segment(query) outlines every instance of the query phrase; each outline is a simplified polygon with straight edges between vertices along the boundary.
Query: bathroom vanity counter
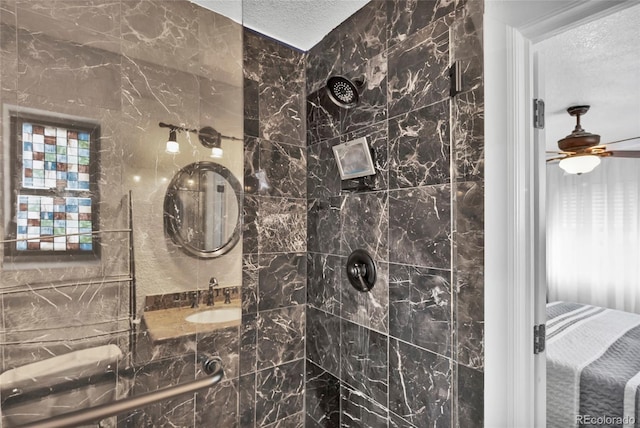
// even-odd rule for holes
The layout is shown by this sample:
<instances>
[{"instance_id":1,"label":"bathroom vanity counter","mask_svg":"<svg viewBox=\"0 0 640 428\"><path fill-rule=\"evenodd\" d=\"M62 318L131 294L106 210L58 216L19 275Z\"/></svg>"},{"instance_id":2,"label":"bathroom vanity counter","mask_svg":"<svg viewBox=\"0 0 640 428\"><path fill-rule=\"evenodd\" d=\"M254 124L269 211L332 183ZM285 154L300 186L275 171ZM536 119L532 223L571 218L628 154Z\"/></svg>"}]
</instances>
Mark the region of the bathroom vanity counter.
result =
<instances>
[{"instance_id":1,"label":"bathroom vanity counter","mask_svg":"<svg viewBox=\"0 0 640 428\"><path fill-rule=\"evenodd\" d=\"M153 342L160 342L168 339L172 339L225 328L240 325L241 321L241 315L235 319L212 322L193 322L187 321L187 318L195 314L208 313L211 311L221 311L232 309L236 309L239 315L241 311L240 300L234 299L231 304L221 304L214 306L201 306L197 308L186 307L182 307L145 311L143 317L143 323L150 337Z\"/></svg>"}]
</instances>

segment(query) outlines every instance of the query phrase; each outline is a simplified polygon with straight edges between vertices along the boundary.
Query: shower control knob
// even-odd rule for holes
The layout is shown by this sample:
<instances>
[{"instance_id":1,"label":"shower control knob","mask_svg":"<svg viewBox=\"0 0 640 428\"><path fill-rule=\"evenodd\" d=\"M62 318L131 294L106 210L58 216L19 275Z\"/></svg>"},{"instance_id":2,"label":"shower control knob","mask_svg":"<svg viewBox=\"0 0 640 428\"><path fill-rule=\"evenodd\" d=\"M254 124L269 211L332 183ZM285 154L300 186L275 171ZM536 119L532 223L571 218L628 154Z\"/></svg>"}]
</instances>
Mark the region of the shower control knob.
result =
<instances>
[{"instance_id":1,"label":"shower control knob","mask_svg":"<svg viewBox=\"0 0 640 428\"><path fill-rule=\"evenodd\" d=\"M367 272L367 268L365 264L361 264L355 263L347 268L350 270L350 275L356 277L365 277Z\"/></svg>"},{"instance_id":2,"label":"shower control knob","mask_svg":"<svg viewBox=\"0 0 640 428\"><path fill-rule=\"evenodd\" d=\"M371 255L364 250L358 249L351 253L347 261L346 270L349 281L355 289L361 292L367 292L371 290L375 284L376 280L376 267Z\"/></svg>"}]
</instances>

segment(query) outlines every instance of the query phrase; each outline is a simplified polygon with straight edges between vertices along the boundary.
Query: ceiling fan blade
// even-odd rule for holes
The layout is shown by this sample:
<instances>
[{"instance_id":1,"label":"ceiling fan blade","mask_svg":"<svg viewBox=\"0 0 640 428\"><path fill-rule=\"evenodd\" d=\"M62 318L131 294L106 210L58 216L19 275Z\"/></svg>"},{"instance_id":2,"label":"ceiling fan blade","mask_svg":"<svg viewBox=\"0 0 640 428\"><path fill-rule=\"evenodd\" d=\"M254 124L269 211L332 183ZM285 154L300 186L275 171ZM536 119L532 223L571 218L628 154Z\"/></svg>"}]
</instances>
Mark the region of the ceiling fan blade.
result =
<instances>
[{"instance_id":1,"label":"ceiling fan blade","mask_svg":"<svg viewBox=\"0 0 640 428\"><path fill-rule=\"evenodd\" d=\"M617 157L622 158L620 157L629 158L640 158L640 151L628 151L621 150L617 151L610 151L604 152L610 155L609 156Z\"/></svg>"},{"instance_id":2,"label":"ceiling fan blade","mask_svg":"<svg viewBox=\"0 0 640 428\"><path fill-rule=\"evenodd\" d=\"M633 140L637 140L638 144L640 144L640 136L635 136L637 137L634 137L623 139L605 143L598 146L599 147L609 146L610 145L619 143L633 141Z\"/></svg>"}]
</instances>

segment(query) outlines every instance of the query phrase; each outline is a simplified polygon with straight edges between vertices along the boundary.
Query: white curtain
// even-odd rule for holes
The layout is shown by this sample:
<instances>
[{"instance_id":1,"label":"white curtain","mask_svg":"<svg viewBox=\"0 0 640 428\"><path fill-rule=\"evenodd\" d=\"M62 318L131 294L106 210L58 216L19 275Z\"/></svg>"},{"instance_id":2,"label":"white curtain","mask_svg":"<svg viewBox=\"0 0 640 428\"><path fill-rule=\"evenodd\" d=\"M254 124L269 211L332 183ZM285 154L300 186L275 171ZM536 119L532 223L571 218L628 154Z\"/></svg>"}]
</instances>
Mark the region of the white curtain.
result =
<instances>
[{"instance_id":1,"label":"white curtain","mask_svg":"<svg viewBox=\"0 0 640 428\"><path fill-rule=\"evenodd\" d=\"M547 165L547 284L549 301L563 300L584 303L632 312L640 313L640 159L607 158L590 173L579 175L567 175L555 164Z\"/></svg>"}]
</instances>

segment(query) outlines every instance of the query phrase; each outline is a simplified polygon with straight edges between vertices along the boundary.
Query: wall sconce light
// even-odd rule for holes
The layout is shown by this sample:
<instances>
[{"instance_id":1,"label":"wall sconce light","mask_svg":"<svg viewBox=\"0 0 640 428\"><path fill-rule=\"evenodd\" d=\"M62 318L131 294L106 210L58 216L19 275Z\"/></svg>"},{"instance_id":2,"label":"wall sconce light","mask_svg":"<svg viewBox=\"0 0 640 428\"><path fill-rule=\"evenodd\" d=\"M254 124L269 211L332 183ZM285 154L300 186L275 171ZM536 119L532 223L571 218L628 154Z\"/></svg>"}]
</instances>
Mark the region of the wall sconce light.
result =
<instances>
[{"instance_id":1,"label":"wall sconce light","mask_svg":"<svg viewBox=\"0 0 640 428\"><path fill-rule=\"evenodd\" d=\"M161 122L158 125L162 128L169 128L169 137L166 143L165 148L165 152L169 154L179 154L180 152L179 144L177 141L177 130L183 130L183 128Z\"/></svg>"},{"instance_id":2,"label":"wall sconce light","mask_svg":"<svg viewBox=\"0 0 640 428\"><path fill-rule=\"evenodd\" d=\"M199 140L203 146L211 149L210 157L215 158L222 158L224 152L221 146L221 140L224 139L239 141L244 141L240 138L222 135L212 127L206 126L199 130L186 128L161 122L158 124L162 128L170 128L169 139L166 144L166 152L170 154L179 154L179 144L176 137L178 131L192 132L198 135Z\"/></svg>"},{"instance_id":3,"label":"wall sconce light","mask_svg":"<svg viewBox=\"0 0 640 428\"><path fill-rule=\"evenodd\" d=\"M176 154L180 153L179 147L179 143L177 141L176 135L177 131L175 129L171 129L169 134L169 138L166 143L166 150L165 148L166 153L172 154Z\"/></svg>"},{"instance_id":4,"label":"wall sconce light","mask_svg":"<svg viewBox=\"0 0 640 428\"><path fill-rule=\"evenodd\" d=\"M199 140L203 146L211 149L210 157L215 158L222 158L223 154L223 151L221 147L221 141L222 135L213 128L208 126L207 126L200 129L199 134Z\"/></svg>"}]
</instances>

